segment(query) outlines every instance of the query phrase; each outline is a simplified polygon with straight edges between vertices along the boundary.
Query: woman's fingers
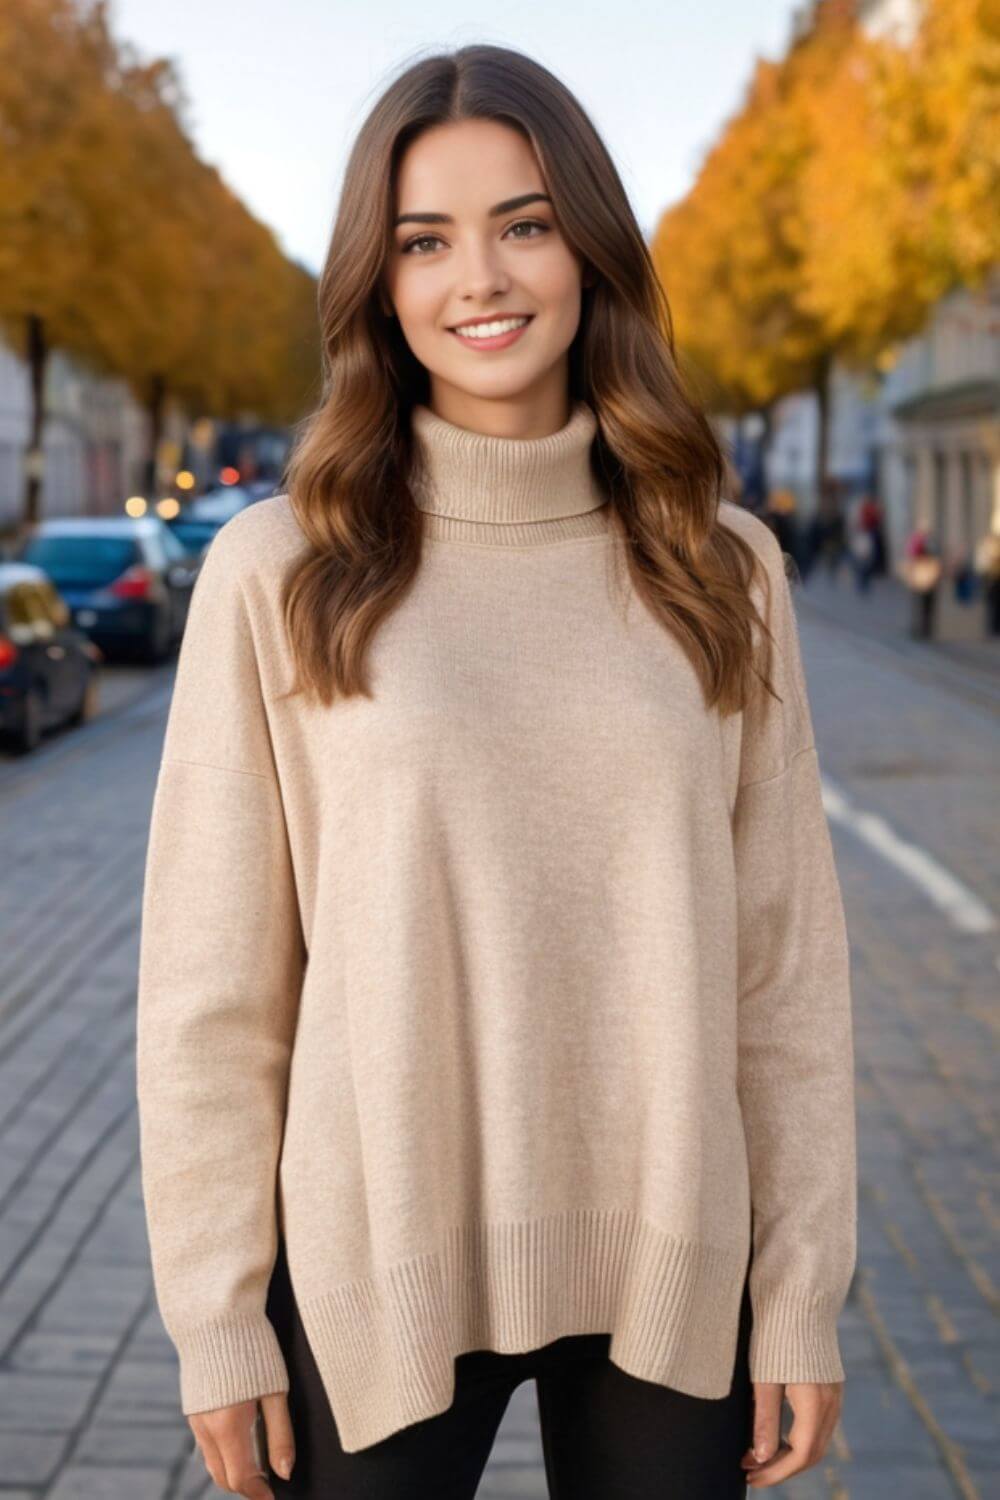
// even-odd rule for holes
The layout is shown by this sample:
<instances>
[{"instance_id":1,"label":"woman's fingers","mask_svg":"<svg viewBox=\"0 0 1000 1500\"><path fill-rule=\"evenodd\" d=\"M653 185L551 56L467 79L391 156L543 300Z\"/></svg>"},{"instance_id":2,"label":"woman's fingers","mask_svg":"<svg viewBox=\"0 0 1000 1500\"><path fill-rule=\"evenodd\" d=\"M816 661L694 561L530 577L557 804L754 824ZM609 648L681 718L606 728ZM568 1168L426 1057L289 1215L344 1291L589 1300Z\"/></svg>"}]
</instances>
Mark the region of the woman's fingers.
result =
<instances>
[{"instance_id":1,"label":"woman's fingers","mask_svg":"<svg viewBox=\"0 0 1000 1500\"><path fill-rule=\"evenodd\" d=\"M216 1486L221 1490L226 1490L225 1466L217 1445L207 1427L200 1423L199 1415L190 1419L190 1424L194 1433L196 1443L208 1473Z\"/></svg>"},{"instance_id":2,"label":"woman's fingers","mask_svg":"<svg viewBox=\"0 0 1000 1500\"><path fill-rule=\"evenodd\" d=\"M214 1483L225 1492L244 1496L246 1500L274 1500L273 1492L255 1456L253 1435L258 1403L257 1398L226 1407L190 1415L189 1420Z\"/></svg>"},{"instance_id":3,"label":"woman's fingers","mask_svg":"<svg viewBox=\"0 0 1000 1500\"><path fill-rule=\"evenodd\" d=\"M757 1468L750 1468L746 1473L747 1484L756 1489L782 1483L792 1476L818 1463L824 1454L841 1409L843 1382L835 1383L797 1383L784 1386L785 1395L793 1412L793 1421L786 1440L782 1441L776 1455Z\"/></svg>"},{"instance_id":4,"label":"woman's fingers","mask_svg":"<svg viewBox=\"0 0 1000 1500\"><path fill-rule=\"evenodd\" d=\"M778 1451L780 1440L780 1430L784 1384L755 1382L753 1388L753 1422L751 1447L743 1457L742 1464L750 1468L770 1460Z\"/></svg>"},{"instance_id":5,"label":"woman's fingers","mask_svg":"<svg viewBox=\"0 0 1000 1500\"><path fill-rule=\"evenodd\" d=\"M274 1500L273 1492L266 1478L261 1472L257 1471L256 1473L246 1474L238 1483L235 1489L235 1493L244 1496L246 1500Z\"/></svg>"},{"instance_id":6,"label":"woman's fingers","mask_svg":"<svg viewBox=\"0 0 1000 1500\"><path fill-rule=\"evenodd\" d=\"M286 1392L265 1395L260 1399L266 1431L266 1445L268 1460L271 1468L286 1480L290 1477L295 1458L295 1443Z\"/></svg>"}]
</instances>

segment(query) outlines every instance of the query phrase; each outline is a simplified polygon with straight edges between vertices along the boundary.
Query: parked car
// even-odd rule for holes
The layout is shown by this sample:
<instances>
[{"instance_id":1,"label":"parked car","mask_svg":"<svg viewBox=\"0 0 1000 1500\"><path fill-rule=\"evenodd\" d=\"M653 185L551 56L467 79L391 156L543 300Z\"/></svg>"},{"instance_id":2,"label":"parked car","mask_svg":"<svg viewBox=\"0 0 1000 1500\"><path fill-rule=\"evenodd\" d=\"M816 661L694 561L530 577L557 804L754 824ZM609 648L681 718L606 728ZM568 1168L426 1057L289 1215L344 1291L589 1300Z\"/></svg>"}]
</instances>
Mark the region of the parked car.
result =
<instances>
[{"instance_id":1,"label":"parked car","mask_svg":"<svg viewBox=\"0 0 1000 1500\"><path fill-rule=\"evenodd\" d=\"M159 661L167 657L182 634L200 559L192 557L160 517L149 515L140 517L113 516L46 519L36 524L17 552L17 559L42 568L56 585L72 611L73 621L105 650L140 651L147 660Z\"/></svg>"},{"instance_id":2,"label":"parked car","mask_svg":"<svg viewBox=\"0 0 1000 1500\"><path fill-rule=\"evenodd\" d=\"M255 501L249 490L240 485L218 486L189 501L183 512L191 520L223 522Z\"/></svg>"},{"instance_id":3,"label":"parked car","mask_svg":"<svg viewBox=\"0 0 1000 1500\"><path fill-rule=\"evenodd\" d=\"M189 555L200 558L224 522L220 520L201 519L189 516L185 508L175 517L165 522L171 532L181 543Z\"/></svg>"},{"instance_id":4,"label":"parked car","mask_svg":"<svg viewBox=\"0 0 1000 1500\"><path fill-rule=\"evenodd\" d=\"M245 489L253 501L272 497L279 493L279 487L280 481L272 478L257 478L246 482Z\"/></svg>"},{"instance_id":5,"label":"parked car","mask_svg":"<svg viewBox=\"0 0 1000 1500\"><path fill-rule=\"evenodd\" d=\"M176 516L165 523L181 542L189 554L200 557L223 524L235 514L256 501L273 493L272 482L251 481L246 485L218 486L187 502Z\"/></svg>"},{"instance_id":6,"label":"parked car","mask_svg":"<svg viewBox=\"0 0 1000 1500\"><path fill-rule=\"evenodd\" d=\"M44 732L60 724L78 724L88 720L97 712L101 650L73 624L69 607L45 572L37 566L16 562L0 562L0 736L21 754L36 748Z\"/></svg>"}]
</instances>

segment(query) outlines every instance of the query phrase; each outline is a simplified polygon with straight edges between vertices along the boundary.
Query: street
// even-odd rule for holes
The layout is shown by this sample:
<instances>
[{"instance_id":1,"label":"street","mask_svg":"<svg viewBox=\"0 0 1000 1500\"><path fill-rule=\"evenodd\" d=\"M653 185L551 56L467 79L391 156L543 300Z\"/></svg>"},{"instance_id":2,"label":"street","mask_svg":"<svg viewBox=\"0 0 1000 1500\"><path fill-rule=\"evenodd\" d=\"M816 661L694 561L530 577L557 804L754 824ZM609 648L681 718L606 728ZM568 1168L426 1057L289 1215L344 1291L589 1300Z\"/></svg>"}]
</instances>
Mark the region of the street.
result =
<instances>
[{"instance_id":1,"label":"street","mask_svg":"<svg viewBox=\"0 0 1000 1500\"><path fill-rule=\"evenodd\" d=\"M986 678L927 655L865 638L813 604L806 593L799 606L800 632L852 947L860 1161L860 1265L840 1326L847 1377L843 1418L823 1463L771 1494L795 1500L940 1500L1000 1495L1000 1382L997 1032L1000 1028L1000 860L998 850L1000 700ZM51 738L27 759L0 756L0 814L5 872L0 938L0 1498L12 1500L188 1500L215 1494L177 1404L176 1362L154 1305L140 1193L134 1086L135 987L142 874L149 812L174 665L151 669L107 668L101 713L90 726ZM511 1402L480 1491L485 1500L546 1495L533 1386L522 1385Z\"/></svg>"}]
</instances>

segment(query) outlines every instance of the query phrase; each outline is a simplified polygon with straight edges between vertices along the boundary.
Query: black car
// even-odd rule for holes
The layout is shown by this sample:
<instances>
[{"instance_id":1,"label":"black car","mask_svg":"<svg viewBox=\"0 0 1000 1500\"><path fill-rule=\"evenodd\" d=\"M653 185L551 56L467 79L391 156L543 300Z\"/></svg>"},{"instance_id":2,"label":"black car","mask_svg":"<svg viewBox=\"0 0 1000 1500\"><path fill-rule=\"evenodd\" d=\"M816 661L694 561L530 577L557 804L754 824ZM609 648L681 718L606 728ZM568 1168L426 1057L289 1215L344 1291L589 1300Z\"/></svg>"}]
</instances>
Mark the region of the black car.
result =
<instances>
[{"instance_id":1,"label":"black car","mask_svg":"<svg viewBox=\"0 0 1000 1500\"><path fill-rule=\"evenodd\" d=\"M160 661L167 657L182 634L200 558L192 557L160 517L151 515L140 517L79 517L44 520L36 525L15 556L43 569L56 585L72 611L73 621L106 651L138 649L147 660Z\"/></svg>"},{"instance_id":2,"label":"black car","mask_svg":"<svg viewBox=\"0 0 1000 1500\"><path fill-rule=\"evenodd\" d=\"M18 562L0 562L0 735L13 748L22 753L36 748L44 731L61 724L78 724L96 714L101 651L85 634L73 626L69 609L46 574L38 567Z\"/></svg>"}]
</instances>

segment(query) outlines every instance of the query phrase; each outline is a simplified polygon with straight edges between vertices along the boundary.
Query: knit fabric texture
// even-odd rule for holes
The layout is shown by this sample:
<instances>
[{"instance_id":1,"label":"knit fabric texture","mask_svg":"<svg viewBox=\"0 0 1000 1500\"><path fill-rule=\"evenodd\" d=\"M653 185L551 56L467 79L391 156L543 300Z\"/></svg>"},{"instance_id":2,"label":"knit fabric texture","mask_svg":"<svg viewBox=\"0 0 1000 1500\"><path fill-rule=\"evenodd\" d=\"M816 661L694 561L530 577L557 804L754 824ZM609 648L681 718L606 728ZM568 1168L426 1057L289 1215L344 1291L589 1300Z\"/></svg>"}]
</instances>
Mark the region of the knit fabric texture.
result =
<instances>
[{"instance_id":1,"label":"knit fabric texture","mask_svg":"<svg viewBox=\"0 0 1000 1500\"><path fill-rule=\"evenodd\" d=\"M778 540L759 518L723 499L716 522L745 536L766 567L753 591L774 638L770 673L781 702L761 690L736 716L709 710L693 663L628 582L622 534L592 467L597 414L578 400L565 427L543 439L478 435L415 407L413 489L425 535L416 581L370 646L371 693L321 706L295 695L280 598L284 574L309 550L286 494L252 504L217 532L193 589L155 785L142 901L137 1056L142 1182L157 1302L179 1357L181 1409L189 1414L289 1388L288 1371L264 1306L281 1230L297 1303L345 1451L357 1451L452 1404L457 1354L469 1350L527 1351L571 1333L610 1332L610 1357L622 1370L703 1399L731 1391L742 1288L750 1273L754 1381L841 1381L837 1326L856 1256L855 1104L848 946L790 589Z\"/></svg>"}]
</instances>

